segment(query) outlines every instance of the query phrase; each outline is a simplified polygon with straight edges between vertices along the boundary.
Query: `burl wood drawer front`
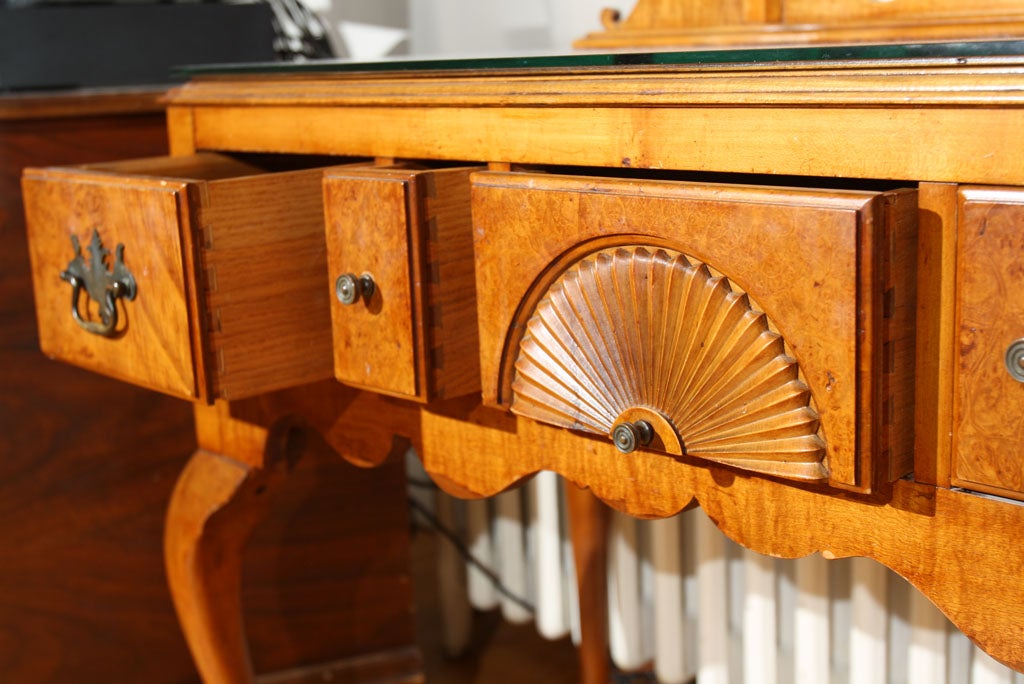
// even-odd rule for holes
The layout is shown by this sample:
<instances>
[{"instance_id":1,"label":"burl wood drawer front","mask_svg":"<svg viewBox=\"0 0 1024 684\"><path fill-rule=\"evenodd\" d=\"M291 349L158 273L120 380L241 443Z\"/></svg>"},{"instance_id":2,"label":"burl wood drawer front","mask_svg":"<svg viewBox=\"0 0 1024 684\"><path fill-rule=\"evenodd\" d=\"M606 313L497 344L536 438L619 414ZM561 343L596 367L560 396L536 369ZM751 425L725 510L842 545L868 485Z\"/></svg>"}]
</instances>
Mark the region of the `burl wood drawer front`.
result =
<instances>
[{"instance_id":1,"label":"burl wood drawer front","mask_svg":"<svg viewBox=\"0 0 1024 684\"><path fill-rule=\"evenodd\" d=\"M1024 499L1024 317L1024 305L1019 292L1024 276L1024 191L1017 189L983 188L965 188L960 191L957 268L957 327L959 354L955 380L952 481L955 485Z\"/></svg>"},{"instance_id":2,"label":"burl wood drawer front","mask_svg":"<svg viewBox=\"0 0 1024 684\"><path fill-rule=\"evenodd\" d=\"M341 382L390 395L424 401L479 391L475 290L469 196L471 168L430 169L368 168L333 170L324 175L324 201L329 263L335 377Z\"/></svg>"},{"instance_id":3,"label":"burl wood drawer front","mask_svg":"<svg viewBox=\"0 0 1024 684\"><path fill-rule=\"evenodd\" d=\"M537 420L610 437L625 453L642 445L782 477L818 481L863 492L907 473L912 461L914 290L917 193L811 190L522 174L480 173L473 177L473 211L484 401Z\"/></svg>"},{"instance_id":4,"label":"burl wood drawer front","mask_svg":"<svg viewBox=\"0 0 1024 684\"><path fill-rule=\"evenodd\" d=\"M328 296L321 287L326 270L322 217L321 169L267 173L265 168L216 154L155 158L77 167L26 170L23 180L41 345L47 355L175 396L192 399L239 398L331 376ZM111 298L110 281L114 275L130 273L131 291Z\"/></svg>"}]
</instances>

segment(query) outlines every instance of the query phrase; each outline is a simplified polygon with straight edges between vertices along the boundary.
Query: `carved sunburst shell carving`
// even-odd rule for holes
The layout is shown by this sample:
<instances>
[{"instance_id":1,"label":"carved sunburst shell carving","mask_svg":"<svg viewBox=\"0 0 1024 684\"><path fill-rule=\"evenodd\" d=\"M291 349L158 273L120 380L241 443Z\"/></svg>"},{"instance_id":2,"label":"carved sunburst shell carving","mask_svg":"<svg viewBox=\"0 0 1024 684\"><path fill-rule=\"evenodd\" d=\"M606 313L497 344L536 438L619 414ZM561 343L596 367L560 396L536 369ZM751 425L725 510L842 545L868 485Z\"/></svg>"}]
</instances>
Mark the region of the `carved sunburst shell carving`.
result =
<instances>
[{"instance_id":1,"label":"carved sunburst shell carving","mask_svg":"<svg viewBox=\"0 0 1024 684\"><path fill-rule=\"evenodd\" d=\"M622 247L595 252L570 266L550 287L528 321L517 358L511 387L513 412L546 423L599 434L610 434L618 422L641 411L651 411L670 425L683 453L763 473L808 480L826 479L825 443L818 433L820 421L807 386L800 379L797 361L787 354L783 338L771 330L766 315L751 308L747 295L733 291L726 277L713 275L707 266L680 253L641 247Z\"/></svg>"}]
</instances>

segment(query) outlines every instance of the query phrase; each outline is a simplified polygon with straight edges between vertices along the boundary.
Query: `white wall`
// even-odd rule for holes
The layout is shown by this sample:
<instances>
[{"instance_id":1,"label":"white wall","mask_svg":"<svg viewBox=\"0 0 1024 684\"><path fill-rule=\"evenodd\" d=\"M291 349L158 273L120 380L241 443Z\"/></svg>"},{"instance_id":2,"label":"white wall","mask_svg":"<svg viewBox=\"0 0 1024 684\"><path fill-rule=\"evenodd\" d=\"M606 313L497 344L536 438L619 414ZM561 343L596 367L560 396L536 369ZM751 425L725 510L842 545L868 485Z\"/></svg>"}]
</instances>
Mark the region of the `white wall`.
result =
<instances>
[{"instance_id":1,"label":"white wall","mask_svg":"<svg viewBox=\"0 0 1024 684\"><path fill-rule=\"evenodd\" d=\"M343 57L347 53L337 33L338 22L349 21L408 29L410 38L391 53L429 56L486 55L532 52L564 52L570 50L572 41L600 28L600 13L606 7L618 8L626 16L637 0L469 0L305 0L311 8L321 13L332 32L335 46Z\"/></svg>"}]
</instances>

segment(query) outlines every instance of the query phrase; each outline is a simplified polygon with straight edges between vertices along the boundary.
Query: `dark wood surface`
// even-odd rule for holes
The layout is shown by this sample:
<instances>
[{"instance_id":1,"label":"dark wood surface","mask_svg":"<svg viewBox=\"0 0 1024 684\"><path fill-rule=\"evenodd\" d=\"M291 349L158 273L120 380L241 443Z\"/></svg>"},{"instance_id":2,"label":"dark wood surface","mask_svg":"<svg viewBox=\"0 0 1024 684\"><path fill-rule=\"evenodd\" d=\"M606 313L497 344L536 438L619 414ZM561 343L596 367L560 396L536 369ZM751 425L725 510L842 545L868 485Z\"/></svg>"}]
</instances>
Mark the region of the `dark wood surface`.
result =
<instances>
[{"instance_id":1,"label":"dark wood surface","mask_svg":"<svg viewBox=\"0 0 1024 684\"><path fill-rule=\"evenodd\" d=\"M196 682L197 676L179 630L165 583L162 555L163 515L175 480L196 445L190 405L49 360L39 353L19 184L20 168L29 165L72 164L167 153L163 114L117 116L105 111L103 116L45 118L0 116L0 459L0 682L156 683ZM248 548L244 569L244 601L256 672L290 670L308 675L320 663L336 663L358 653L403 649L413 644L404 479L400 463L365 471L346 464L315 442ZM60 107L34 111L44 116L71 113Z\"/></svg>"}]
</instances>

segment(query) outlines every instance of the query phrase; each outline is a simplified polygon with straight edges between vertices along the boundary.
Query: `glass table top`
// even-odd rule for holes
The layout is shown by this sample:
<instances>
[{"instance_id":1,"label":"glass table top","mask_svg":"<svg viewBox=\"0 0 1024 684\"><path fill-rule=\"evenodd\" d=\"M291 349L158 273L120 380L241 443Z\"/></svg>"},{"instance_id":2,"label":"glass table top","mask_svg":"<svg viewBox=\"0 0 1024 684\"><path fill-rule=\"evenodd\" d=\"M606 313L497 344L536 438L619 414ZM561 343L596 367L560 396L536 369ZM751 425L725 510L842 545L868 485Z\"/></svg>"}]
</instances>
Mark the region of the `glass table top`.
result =
<instances>
[{"instance_id":1,"label":"glass table top","mask_svg":"<svg viewBox=\"0 0 1024 684\"><path fill-rule=\"evenodd\" d=\"M495 71L540 68L565 69L595 67L661 66L764 65L804 62L833 62L879 60L965 60L994 57L1024 57L1024 40L1004 40L894 44L864 44L785 47L701 49L640 52L636 51L603 53L583 51L565 54L521 56L451 58L392 58L369 62L342 60L316 60L297 62L195 65L180 68L179 75L186 77L204 75L256 74L463 71Z\"/></svg>"}]
</instances>

